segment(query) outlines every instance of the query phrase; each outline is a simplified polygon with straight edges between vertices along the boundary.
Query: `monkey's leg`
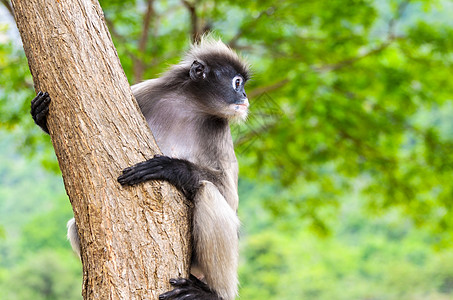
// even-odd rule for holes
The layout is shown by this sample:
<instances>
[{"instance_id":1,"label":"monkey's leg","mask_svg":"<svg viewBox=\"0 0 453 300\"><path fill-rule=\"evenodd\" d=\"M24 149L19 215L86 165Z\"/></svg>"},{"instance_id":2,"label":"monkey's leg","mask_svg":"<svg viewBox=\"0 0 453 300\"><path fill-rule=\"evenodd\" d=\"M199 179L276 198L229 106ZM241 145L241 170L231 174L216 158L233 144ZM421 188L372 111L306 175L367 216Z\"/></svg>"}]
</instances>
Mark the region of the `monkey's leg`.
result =
<instances>
[{"instance_id":1,"label":"monkey's leg","mask_svg":"<svg viewBox=\"0 0 453 300\"><path fill-rule=\"evenodd\" d=\"M133 185L150 180L165 180L172 184L182 192L189 200L193 200L200 186L200 181L203 179L208 179L210 177L208 170L203 170L192 163L186 160L172 158L165 156L157 155L151 159L137 164L123 170L123 174L117 180L123 185Z\"/></svg>"},{"instance_id":2,"label":"monkey's leg","mask_svg":"<svg viewBox=\"0 0 453 300\"><path fill-rule=\"evenodd\" d=\"M183 278L175 279L170 279L170 283L175 289L160 295L159 298L161 300L180 299L189 300L222 300L212 291L211 291L207 285L199 280L195 276L191 275L188 279Z\"/></svg>"},{"instance_id":3,"label":"monkey's leg","mask_svg":"<svg viewBox=\"0 0 453 300\"><path fill-rule=\"evenodd\" d=\"M47 127L47 117L49 109L49 105L51 100L48 93L39 92L35 98L31 101L31 113L32 117L35 122L42 130L48 134L49 134L49 131Z\"/></svg>"},{"instance_id":4,"label":"monkey's leg","mask_svg":"<svg viewBox=\"0 0 453 300\"><path fill-rule=\"evenodd\" d=\"M234 299L237 292L238 236L239 222L236 213L229 205L216 186L211 182L202 179L215 176L185 160L175 159L164 156L157 156L152 159L142 162L124 170L118 181L124 185L131 185L154 179L167 180L181 190L188 198L193 200L195 205L193 215L193 227L194 247L193 260L203 274L208 286L213 292L202 288L192 280L186 279L182 281L176 280L172 281L178 287L167 293L161 295L161 299L189 300L187 299L215 300L219 299L228 300Z\"/></svg>"},{"instance_id":5,"label":"monkey's leg","mask_svg":"<svg viewBox=\"0 0 453 300\"><path fill-rule=\"evenodd\" d=\"M237 294L238 236L239 221L235 213L228 204L215 185L208 181L202 181L201 186L194 200L195 204L194 210L193 225L194 250L193 259L203 274L209 289L203 288L201 284L193 279L178 279L171 282L175 289L162 295L159 299L174 299L178 300L187 299L216 300L220 299L227 300L233 300Z\"/></svg>"}]
</instances>

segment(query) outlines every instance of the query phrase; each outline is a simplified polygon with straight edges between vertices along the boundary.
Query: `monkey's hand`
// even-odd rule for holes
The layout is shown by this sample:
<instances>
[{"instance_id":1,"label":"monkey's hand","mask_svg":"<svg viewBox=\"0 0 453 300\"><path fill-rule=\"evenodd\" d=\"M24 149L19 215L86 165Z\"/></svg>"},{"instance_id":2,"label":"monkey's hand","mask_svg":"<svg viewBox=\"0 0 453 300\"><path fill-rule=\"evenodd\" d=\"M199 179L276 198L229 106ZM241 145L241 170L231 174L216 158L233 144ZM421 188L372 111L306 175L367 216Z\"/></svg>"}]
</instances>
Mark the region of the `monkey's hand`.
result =
<instances>
[{"instance_id":1,"label":"monkey's hand","mask_svg":"<svg viewBox=\"0 0 453 300\"><path fill-rule=\"evenodd\" d=\"M189 200L193 200L196 193L200 186L200 173L196 165L186 160L171 158L166 156L156 155L151 159L137 164L131 167L124 169L122 175L118 177L118 182L123 185L133 185L150 180L165 180L172 184L182 192Z\"/></svg>"},{"instance_id":2,"label":"monkey's hand","mask_svg":"<svg viewBox=\"0 0 453 300\"><path fill-rule=\"evenodd\" d=\"M207 285L196 278L195 276L191 275L189 279L180 278L178 279L170 279L170 283L174 288L173 290L160 295L159 300L216 300L221 300Z\"/></svg>"},{"instance_id":3,"label":"monkey's hand","mask_svg":"<svg viewBox=\"0 0 453 300\"><path fill-rule=\"evenodd\" d=\"M42 130L48 134L49 134L49 131L47 125L47 117L49 110L49 105L51 100L48 93L39 92L35 98L31 101L31 114L34 121Z\"/></svg>"}]
</instances>

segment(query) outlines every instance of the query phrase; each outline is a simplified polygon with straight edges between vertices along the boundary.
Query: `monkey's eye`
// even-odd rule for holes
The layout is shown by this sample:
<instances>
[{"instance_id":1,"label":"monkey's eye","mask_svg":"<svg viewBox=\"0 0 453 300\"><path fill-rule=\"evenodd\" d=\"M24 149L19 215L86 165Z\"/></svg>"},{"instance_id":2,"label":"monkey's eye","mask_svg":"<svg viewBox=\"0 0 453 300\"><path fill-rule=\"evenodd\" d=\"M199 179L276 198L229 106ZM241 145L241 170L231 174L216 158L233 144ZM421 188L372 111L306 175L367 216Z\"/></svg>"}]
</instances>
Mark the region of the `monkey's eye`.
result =
<instances>
[{"instance_id":1,"label":"monkey's eye","mask_svg":"<svg viewBox=\"0 0 453 300\"><path fill-rule=\"evenodd\" d=\"M241 86L243 82L243 80L241 76L238 75L234 77L232 81L232 85L235 90L239 90L239 89Z\"/></svg>"}]
</instances>

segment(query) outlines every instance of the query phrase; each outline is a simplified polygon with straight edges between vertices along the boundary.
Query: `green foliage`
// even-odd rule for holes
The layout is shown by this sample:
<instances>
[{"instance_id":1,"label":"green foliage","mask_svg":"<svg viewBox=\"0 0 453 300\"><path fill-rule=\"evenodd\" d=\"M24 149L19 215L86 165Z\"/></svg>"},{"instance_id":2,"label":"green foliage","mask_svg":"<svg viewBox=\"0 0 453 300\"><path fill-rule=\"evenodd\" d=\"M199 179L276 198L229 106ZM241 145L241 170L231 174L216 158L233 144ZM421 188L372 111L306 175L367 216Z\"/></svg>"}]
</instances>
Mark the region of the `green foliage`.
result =
<instances>
[{"instance_id":1,"label":"green foliage","mask_svg":"<svg viewBox=\"0 0 453 300\"><path fill-rule=\"evenodd\" d=\"M20 248L25 250L27 252L34 253L43 248L57 249L60 248L69 250L68 243L66 236L66 227L64 226L69 219L72 218L72 212L67 209L68 205L54 209L45 214L38 215L25 225L22 229L22 234L20 238L19 245ZM46 231L42 229L46 227Z\"/></svg>"},{"instance_id":2,"label":"green foliage","mask_svg":"<svg viewBox=\"0 0 453 300\"><path fill-rule=\"evenodd\" d=\"M290 192L287 201L292 205L286 210L299 211L305 218L308 211L325 205L326 201L334 204L340 196L351 192L351 178L363 177L362 184L371 213L383 211L392 206L399 206L419 224L430 226L438 233L451 225L451 210L448 203L453 192L451 184L452 135L441 134L438 126L448 124L448 119L439 120L437 112L445 110L452 98L451 85L447 83L451 69L451 30L445 15L435 22L425 21L419 4L413 3L406 6L404 2L377 9L374 2L354 1L353 10L343 2L325 1L281 5L276 5L275 12L259 19L253 28L254 35L247 35L247 39L263 45L266 55L273 58L259 73L261 83L285 79L289 81L282 88L255 101L267 101L271 99L275 110L282 112L263 126L251 126L249 137L256 137L251 145L245 142L250 139L239 138L244 144L238 143L242 162L241 174L252 177L259 175L273 182L280 180L286 191L296 190L301 183L317 190L313 197L306 194L296 196ZM428 114L431 121L438 118L438 123L430 122L420 125L419 114ZM269 35L265 24L277 20ZM299 210L305 199L312 199L306 209ZM301 22L295 31L288 30L297 23L296 16ZM273 194L267 201L272 203L276 199ZM254 66L261 66L259 57ZM278 43L273 33L279 36Z\"/></svg>"},{"instance_id":3,"label":"green foliage","mask_svg":"<svg viewBox=\"0 0 453 300\"><path fill-rule=\"evenodd\" d=\"M16 137L14 141L20 151L28 156L41 161L46 168L55 172L59 171L55 158L55 154L49 142L49 137L42 134L40 129L35 125L29 114L30 108L30 102L34 95L32 80L28 67L27 61L22 47L17 45L17 41L8 38L8 32L12 30L8 24L0 22L0 125L0 129L6 129Z\"/></svg>"},{"instance_id":4,"label":"green foliage","mask_svg":"<svg viewBox=\"0 0 453 300\"><path fill-rule=\"evenodd\" d=\"M0 179L2 183L0 187L0 225L4 230L5 238L0 241L0 281L1 299L81 299L80 293L81 279L81 266L72 252L65 236L65 224L72 215L72 211L68 200L65 196L60 176L46 174L40 167L38 162L27 160L13 152L13 136L7 135L4 131L0 131Z\"/></svg>"},{"instance_id":5,"label":"green foliage","mask_svg":"<svg viewBox=\"0 0 453 300\"><path fill-rule=\"evenodd\" d=\"M253 1L246 3L235 1L205 1L194 3L198 28L210 28L231 45L249 57L256 74L248 86L252 99L250 122L238 130L236 136L242 176L279 183L284 192L288 210L299 211L301 217L310 218L317 228L326 228L326 221L313 213L318 207L337 204L339 197L352 191L351 180L360 177L368 206L372 213L383 211L392 206L399 206L420 225L429 225L436 233L452 226L451 210L447 203L453 194L452 177L452 135L439 130L449 120L438 116L451 102L453 92L449 79L452 67L452 32L448 10L453 10L448 1L379 1L349 0L345 1L286 1L277 3L273 1ZM171 63L175 63L189 41L192 20L186 7L177 1L156 2L150 12L148 36L142 36L148 6L141 1L105 1L101 3L124 69L131 82L157 76ZM4 112L1 124L17 131L23 151L36 154L55 169L54 157L49 160L49 151L38 129L31 129L32 123L27 114L31 92L25 88L31 84L23 53L11 41L2 44L2 89L0 107ZM308 194L297 194L299 184L310 186ZM265 199L270 207L275 196ZM425 122L420 122L420 115L424 115ZM143 67L143 75L136 67ZM439 221L431 222L434 217Z\"/></svg>"},{"instance_id":6,"label":"green foliage","mask_svg":"<svg viewBox=\"0 0 453 300\"><path fill-rule=\"evenodd\" d=\"M81 277L80 266L71 263L70 253L59 253L53 250L45 250L34 254L26 259L22 264L13 269L4 282L0 284L4 298L13 300L18 299L54 300L69 299L82 299L80 291L81 283Z\"/></svg>"},{"instance_id":7,"label":"green foliage","mask_svg":"<svg viewBox=\"0 0 453 300\"><path fill-rule=\"evenodd\" d=\"M434 250L436 239L425 230L418 229L394 210L381 217L370 219L363 214L363 208L357 194L350 198L343 198L339 214L329 219L332 231L329 237L320 239L313 235L308 222L298 223L293 219L275 219L270 216L268 210L262 210L260 203L262 190L248 191L243 198L241 216L246 222L242 238L242 261L240 270L241 298L248 299L315 299L319 300L382 299L388 300L415 299L450 299L453 294L452 268L453 258L451 248ZM253 210L259 218L250 217ZM243 190L251 186L241 183Z\"/></svg>"}]
</instances>

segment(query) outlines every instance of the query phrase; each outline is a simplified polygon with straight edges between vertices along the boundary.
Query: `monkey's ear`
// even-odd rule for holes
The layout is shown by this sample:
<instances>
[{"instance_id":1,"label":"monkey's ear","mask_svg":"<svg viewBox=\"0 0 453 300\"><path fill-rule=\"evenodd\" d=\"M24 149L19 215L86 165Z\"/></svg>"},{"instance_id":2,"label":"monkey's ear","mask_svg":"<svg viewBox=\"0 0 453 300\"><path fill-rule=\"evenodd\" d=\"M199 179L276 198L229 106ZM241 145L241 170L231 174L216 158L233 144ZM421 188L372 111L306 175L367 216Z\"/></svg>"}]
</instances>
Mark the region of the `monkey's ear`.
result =
<instances>
[{"instance_id":1,"label":"monkey's ear","mask_svg":"<svg viewBox=\"0 0 453 300\"><path fill-rule=\"evenodd\" d=\"M206 65L203 63L196 60L191 64L190 73L189 71L190 76L193 81L199 81L206 78L208 69Z\"/></svg>"}]
</instances>

